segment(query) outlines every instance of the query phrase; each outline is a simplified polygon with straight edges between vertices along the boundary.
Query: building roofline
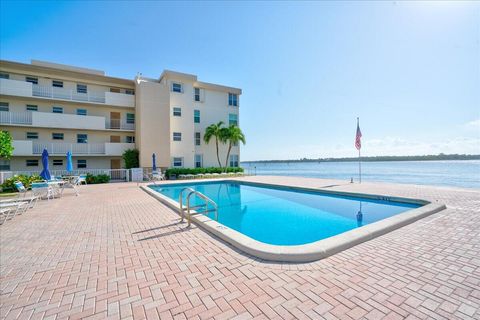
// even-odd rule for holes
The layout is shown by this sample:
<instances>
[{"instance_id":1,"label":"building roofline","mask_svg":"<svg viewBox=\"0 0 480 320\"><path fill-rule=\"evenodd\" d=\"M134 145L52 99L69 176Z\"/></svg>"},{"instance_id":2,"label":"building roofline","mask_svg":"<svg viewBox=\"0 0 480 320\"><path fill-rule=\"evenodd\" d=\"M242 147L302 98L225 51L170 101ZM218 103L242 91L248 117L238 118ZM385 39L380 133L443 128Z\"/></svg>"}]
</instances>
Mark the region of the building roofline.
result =
<instances>
[{"instance_id":1,"label":"building roofline","mask_svg":"<svg viewBox=\"0 0 480 320\"><path fill-rule=\"evenodd\" d=\"M196 81L193 86L197 86L201 88L214 90L217 91L225 91L230 93L239 94L239 95L242 94L242 89L237 88L233 87L226 86L215 84L204 82Z\"/></svg>"},{"instance_id":2,"label":"building roofline","mask_svg":"<svg viewBox=\"0 0 480 320\"><path fill-rule=\"evenodd\" d=\"M201 88L227 92L238 94L242 93L242 89L221 85L199 81L198 80L196 75L178 72L170 70L164 70L159 79L160 83L164 77L167 78L186 79L194 82L194 86L197 86Z\"/></svg>"},{"instance_id":3,"label":"building roofline","mask_svg":"<svg viewBox=\"0 0 480 320\"><path fill-rule=\"evenodd\" d=\"M12 61L4 60L0 60L0 67L3 68L18 69L27 72L42 72L54 75L67 77L68 78L77 78L85 80L108 82L118 85L134 86L134 80L130 79L121 78L106 76L103 71L91 69L77 67L34 60L33 59L31 64Z\"/></svg>"},{"instance_id":4,"label":"building roofline","mask_svg":"<svg viewBox=\"0 0 480 320\"><path fill-rule=\"evenodd\" d=\"M179 72L165 69L162 73L159 78L159 82L160 81L165 77L171 77L182 78L190 80L195 82L196 80L197 82L197 77L196 75Z\"/></svg>"},{"instance_id":5,"label":"building roofline","mask_svg":"<svg viewBox=\"0 0 480 320\"><path fill-rule=\"evenodd\" d=\"M102 76L106 76L105 71L101 70L74 66L69 65L50 62L46 61L38 60L31 59L31 65L42 66L44 67L57 69L70 71L77 72L92 74Z\"/></svg>"}]
</instances>

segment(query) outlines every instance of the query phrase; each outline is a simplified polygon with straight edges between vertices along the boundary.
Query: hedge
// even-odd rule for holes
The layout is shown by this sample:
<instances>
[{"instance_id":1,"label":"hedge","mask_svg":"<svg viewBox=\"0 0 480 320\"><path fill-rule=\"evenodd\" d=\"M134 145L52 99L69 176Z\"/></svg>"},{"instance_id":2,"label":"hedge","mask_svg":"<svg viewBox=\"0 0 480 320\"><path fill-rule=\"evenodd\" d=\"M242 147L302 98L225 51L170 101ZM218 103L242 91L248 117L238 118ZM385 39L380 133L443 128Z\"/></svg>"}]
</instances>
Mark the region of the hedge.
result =
<instances>
[{"instance_id":1,"label":"hedge","mask_svg":"<svg viewBox=\"0 0 480 320\"><path fill-rule=\"evenodd\" d=\"M224 172L224 168L212 167L208 168L170 168L166 170L165 174L168 179L170 179L171 175L176 175L178 178L178 175L183 174L193 174L193 175L197 174L216 173L220 173ZM243 168L239 167L228 167L226 172L243 172L244 170Z\"/></svg>"},{"instance_id":2,"label":"hedge","mask_svg":"<svg viewBox=\"0 0 480 320\"><path fill-rule=\"evenodd\" d=\"M110 180L110 176L106 174L93 175L89 173L88 173L86 178L87 184L95 184L108 183Z\"/></svg>"},{"instance_id":3,"label":"hedge","mask_svg":"<svg viewBox=\"0 0 480 320\"><path fill-rule=\"evenodd\" d=\"M1 187L2 191L7 191L9 190L14 191L18 191L14 185L14 182L19 181L26 187L24 188L28 188L30 187L32 182L39 181L43 181L43 177L42 179L39 175L31 175L31 176L20 174L21 175L16 175L12 177L5 180L3 184L1 184Z\"/></svg>"}]
</instances>

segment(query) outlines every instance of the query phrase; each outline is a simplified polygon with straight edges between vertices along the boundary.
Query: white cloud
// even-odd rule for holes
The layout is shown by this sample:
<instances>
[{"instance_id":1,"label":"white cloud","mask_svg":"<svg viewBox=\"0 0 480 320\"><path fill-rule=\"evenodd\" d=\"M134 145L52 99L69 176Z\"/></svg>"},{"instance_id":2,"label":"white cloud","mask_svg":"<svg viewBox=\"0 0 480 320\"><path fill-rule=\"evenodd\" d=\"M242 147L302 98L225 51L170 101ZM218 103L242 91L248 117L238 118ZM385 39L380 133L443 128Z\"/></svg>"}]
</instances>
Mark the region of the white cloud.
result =
<instances>
[{"instance_id":1,"label":"white cloud","mask_svg":"<svg viewBox=\"0 0 480 320\"><path fill-rule=\"evenodd\" d=\"M467 124L464 125L468 128L473 129L471 128L476 129L480 129L480 118L475 120L465 123Z\"/></svg>"}]
</instances>

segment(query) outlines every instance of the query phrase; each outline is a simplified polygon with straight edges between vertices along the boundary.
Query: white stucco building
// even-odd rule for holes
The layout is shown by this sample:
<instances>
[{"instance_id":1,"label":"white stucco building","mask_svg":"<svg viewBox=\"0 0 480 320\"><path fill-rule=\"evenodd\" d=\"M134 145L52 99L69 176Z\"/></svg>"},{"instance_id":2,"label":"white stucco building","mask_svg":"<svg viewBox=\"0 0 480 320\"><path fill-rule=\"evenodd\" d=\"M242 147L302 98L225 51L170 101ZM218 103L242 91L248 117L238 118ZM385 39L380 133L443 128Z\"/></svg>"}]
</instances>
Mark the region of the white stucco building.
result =
<instances>
[{"instance_id":1,"label":"white stucco building","mask_svg":"<svg viewBox=\"0 0 480 320\"><path fill-rule=\"evenodd\" d=\"M138 148L140 155L140 166L149 168L152 164L152 153L156 154L158 166L163 168L172 167L205 167L218 166L214 140L207 145L203 141L205 128L222 120L226 126L239 123L239 103L240 89L198 81L196 75L165 71L156 79L138 76L133 79L110 78L102 71L32 60L30 64L0 60L0 129L12 133L15 149L11 160L0 160L0 170L11 171L33 171L41 169L41 152L46 148L50 153L50 169L66 169L66 151L72 151L74 169L121 169L124 165L121 156L126 149ZM239 146L233 146L229 162L230 166L238 166L240 154ZM227 147L221 144L220 152L221 160L225 161Z\"/></svg>"}]
</instances>

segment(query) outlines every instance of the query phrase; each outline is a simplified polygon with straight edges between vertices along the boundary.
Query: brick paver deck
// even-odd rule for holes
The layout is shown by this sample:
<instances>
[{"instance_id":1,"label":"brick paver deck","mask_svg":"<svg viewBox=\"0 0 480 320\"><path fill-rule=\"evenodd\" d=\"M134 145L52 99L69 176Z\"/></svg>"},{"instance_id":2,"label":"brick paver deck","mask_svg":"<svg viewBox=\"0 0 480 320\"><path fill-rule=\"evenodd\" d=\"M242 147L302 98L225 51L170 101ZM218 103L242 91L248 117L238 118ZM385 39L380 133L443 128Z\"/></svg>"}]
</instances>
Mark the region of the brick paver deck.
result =
<instances>
[{"instance_id":1,"label":"brick paver deck","mask_svg":"<svg viewBox=\"0 0 480 320\"><path fill-rule=\"evenodd\" d=\"M36 208L0 226L0 285L1 291L0 318L13 319L145 318L152 319L247 319L251 318L374 319L471 319L480 317L480 191L416 186L365 183L361 185L335 181L278 177L251 177L246 179L319 187L325 186L329 189L375 193L421 198L446 203L448 209L390 233L359 245L323 260L307 264L273 264L253 259L198 228L186 229L175 213L142 191L134 183L82 186L80 197L75 197L67 190L63 198L39 203Z\"/></svg>"}]
</instances>

